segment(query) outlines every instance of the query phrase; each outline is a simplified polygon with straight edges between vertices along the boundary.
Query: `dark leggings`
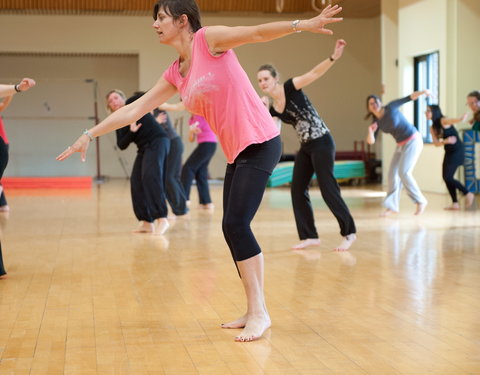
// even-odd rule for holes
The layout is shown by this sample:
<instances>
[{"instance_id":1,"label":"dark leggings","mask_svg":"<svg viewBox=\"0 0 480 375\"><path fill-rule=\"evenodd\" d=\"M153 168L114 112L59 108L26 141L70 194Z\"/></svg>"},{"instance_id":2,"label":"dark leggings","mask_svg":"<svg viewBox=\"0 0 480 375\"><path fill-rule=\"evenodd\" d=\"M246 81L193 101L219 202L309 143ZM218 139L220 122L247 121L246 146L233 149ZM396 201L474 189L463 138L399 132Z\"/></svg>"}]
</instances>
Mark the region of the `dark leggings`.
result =
<instances>
[{"instance_id":1,"label":"dark leggings","mask_svg":"<svg viewBox=\"0 0 480 375\"><path fill-rule=\"evenodd\" d=\"M198 144L185 163L182 169L181 179L187 199L190 199L191 186L194 178L195 178L199 197L200 204L208 204L212 202L210 195L208 181L208 166L216 150L217 143L213 142L206 142Z\"/></svg>"},{"instance_id":2,"label":"dark leggings","mask_svg":"<svg viewBox=\"0 0 480 375\"><path fill-rule=\"evenodd\" d=\"M9 145L4 142L3 138L0 137L0 180L3 176L3 174L7 166L9 157L8 151ZM6 273L3 262L2 251L1 242L0 245L0 276L5 275ZM0 196L0 206L4 206L8 204L7 203L3 189L2 188L2 192Z\"/></svg>"},{"instance_id":3,"label":"dark leggings","mask_svg":"<svg viewBox=\"0 0 480 375\"><path fill-rule=\"evenodd\" d=\"M6 273L3 262L2 251L1 242L0 245L0 276L5 275Z\"/></svg>"},{"instance_id":4,"label":"dark leggings","mask_svg":"<svg viewBox=\"0 0 480 375\"><path fill-rule=\"evenodd\" d=\"M459 166L463 165L463 150L461 153L457 152L451 153L446 152L444 158L442 168L442 175L445 182L453 203L458 203L457 194L457 190L461 191L465 196L468 192L468 189L460 182L454 178L454 174Z\"/></svg>"},{"instance_id":5,"label":"dark leggings","mask_svg":"<svg viewBox=\"0 0 480 375\"><path fill-rule=\"evenodd\" d=\"M0 137L0 180L3 176L3 174L7 166L9 158L9 152L8 154L9 146L9 145L4 142L3 138ZM7 205L6 197L5 196L3 189L2 192L0 196L0 206L4 206Z\"/></svg>"},{"instance_id":6,"label":"dark leggings","mask_svg":"<svg viewBox=\"0 0 480 375\"><path fill-rule=\"evenodd\" d=\"M248 259L259 254L261 250L250 227L251 222L257 211L262 199L269 176L279 160L281 153L281 147L280 138L277 136L271 140L258 144L251 145L241 152L232 164L227 165L224 184L223 200L224 212L222 224L223 232L233 258L236 262Z\"/></svg>"},{"instance_id":7,"label":"dark leggings","mask_svg":"<svg viewBox=\"0 0 480 375\"><path fill-rule=\"evenodd\" d=\"M294 166L291 189L291 194L295 219L299 237L301 240L318 238L318 234L315 225L314 214L309 195L309 184L314 173L316 174L319 187L324 200L330 210L336 218L340 227L340 232L343 237L356 232L355 224L350 212L341 195L339 186L334 176L335 145L333 139L329 133L328 133L319 138L302 145L296 157Z\"/></svg>"},{"instance_id":8,"label":"dark leggings","mask_svg":"<svg viewBox=\"0 0 480 375\"><path fill-rule=\"evenodd\" d=\"M170 149L167 158L165 177L166 196L172 210L175 215L183 215L187 213L186 200L187 200L180 177L180 173L182 166L182 156L184 149L182 141L180 137L176 137L170 140Z\"/></svg>"},{"instance_id":9,"label":"dark leggings","mask_svg":"<svg viewBox=\"0 0 480 375\"><path fill-rule=\"evenodd\" d=\"M167 210L165 188L165 173L167 155L169 151L170 141L165 136L154 140L143 150L138 153L135 160L131 176L131 193L134 212L139 221L153 222L155 219L167 217Z\"/></svg>"}]
</instances>

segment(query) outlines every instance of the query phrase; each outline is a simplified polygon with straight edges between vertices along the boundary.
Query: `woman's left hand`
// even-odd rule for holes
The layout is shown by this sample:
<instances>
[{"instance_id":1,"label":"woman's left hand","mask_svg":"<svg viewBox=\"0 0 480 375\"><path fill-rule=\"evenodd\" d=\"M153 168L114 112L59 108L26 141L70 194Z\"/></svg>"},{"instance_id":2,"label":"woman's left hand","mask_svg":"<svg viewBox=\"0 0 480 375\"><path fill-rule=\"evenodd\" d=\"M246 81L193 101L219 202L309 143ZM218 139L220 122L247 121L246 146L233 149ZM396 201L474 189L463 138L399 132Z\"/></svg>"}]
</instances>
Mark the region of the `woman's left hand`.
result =
<instances>
[{"instance_id":1,"label":"woman's left hand","mask_svg":"<svg viewBox=\"0 0 480 375\"><path fill-rule=\"evenodd\" d=\"M81 152L81 158L82 162L86 162L86 153L88 149L90 142L90 138L86 135L84 134L78 138L72 146L70 146L63 152L60 155L56 157L56 160L61 161L65 160L73 154L77 152Z\"/></svg>"},{"instance_id":2,"label":"woman's left hand","mask_svg":"<svg viewBox=\"0 0 480 375\"><path fill-rule=\"evenodd\" d=\"M342 21L344 18L334 18L335 15L341 12L342 8L337 5L327 5L319 15L313 18L300 22L298 26L298 30L303 31L307 31L315 33L319 33L324 34L331 35L334 33L330 30L325 28L325 25Z\"/></svg>"}]
</instances>

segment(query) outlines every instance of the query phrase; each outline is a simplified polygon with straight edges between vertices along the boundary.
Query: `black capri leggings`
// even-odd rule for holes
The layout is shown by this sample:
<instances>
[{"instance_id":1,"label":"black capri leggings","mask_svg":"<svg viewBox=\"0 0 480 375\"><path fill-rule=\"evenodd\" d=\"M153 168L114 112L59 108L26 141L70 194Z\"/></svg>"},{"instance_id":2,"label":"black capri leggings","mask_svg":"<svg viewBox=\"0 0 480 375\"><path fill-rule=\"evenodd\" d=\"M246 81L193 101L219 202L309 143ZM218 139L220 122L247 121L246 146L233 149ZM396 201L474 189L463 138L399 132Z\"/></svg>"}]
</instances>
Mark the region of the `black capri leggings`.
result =
<instances>
[{"instance_id":1,"label":"black capri leggings","mask_svg":"<svg viewBox=\"0 0 480 375\"><path fill-rule=\"evenodd\" d=\"M233 163L227 165L224 183L223 203L224 213L222 224L223 232L233 258L236 262L245 260L259 254L261 250L250 227L251 222L257 211L262 199L268 179L280 158L281 152L281 146L280 137L278 136L263 143L250 145L240 153Z\"/></svg>"},{"instance_id":2,"label":"black capri leggings","mask_svg":"<svg viewBox=\"0 0 480 375\"><path fill-rule=\"evenodd\" d=\"M9 158L9 145L4 142L3 138L0 137L0 180L3 176L3 174L7 166ZM4 206L7 205L7 201L3 189L0 196L0 206Z\"/></svg>"},{"instance_id":3,"label":"black capri leggings","mask_svg":"<svg viewBox=\"0 0 480 375\"><path fill-rule=\"evenodd\" d=\"M468 189L459 181L454 178L455 172L459 166L463 165L464 161L464 154L463 147L457 152L446 152L444 158L442 168L442 176L445 182L453 203L458 203L457 190L461 191L464 196L468 193Z\"/></svg>"}]
</instances>

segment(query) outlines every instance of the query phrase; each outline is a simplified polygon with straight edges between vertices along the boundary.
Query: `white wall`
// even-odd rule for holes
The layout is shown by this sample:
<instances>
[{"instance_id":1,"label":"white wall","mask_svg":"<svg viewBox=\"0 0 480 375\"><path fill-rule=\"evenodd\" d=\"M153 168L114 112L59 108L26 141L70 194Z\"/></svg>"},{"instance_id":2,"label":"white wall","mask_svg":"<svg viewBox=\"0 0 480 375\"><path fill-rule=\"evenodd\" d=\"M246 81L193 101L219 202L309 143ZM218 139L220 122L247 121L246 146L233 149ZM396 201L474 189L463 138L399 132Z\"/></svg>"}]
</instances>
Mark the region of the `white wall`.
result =
<instances>
[{"instance_id":1,"label":"white wall","mask_svg":"<svg viewBox=\"0 0 480 375\"><path fill-rule=\"evenodd\" d=\"M339 150L352 150L354 140L364 140L367 124L362 120L365 113L365 97L370 93L380 91L380 18L368 19L347 19L342 23L332 26L336 36L329 36L300 33L269 43L239 47L236 52L243 66L256 87L255 77L258 66L266 62L275 63L284 78L304 73L331 54L336 38L345 38L348 44L344 56L325 77L305 90L332 131ZM129 53L138 54L138 79L139 89L146 90L154 84L161 74L176 57L175 51L169 47L159 45L151 26L153 21L150 17L122 16L28 16L28 21L21 15L0 15L0 34L9 36L0 40L0 50L4 52L39 52ZM284 19L291 19L293 15L236 17L212 14L204 16L203 24L247 25ZM285 152L293 152L299 147L292 128L283 126ZM219 150L212 163L211 173L213 177L223 177L225 159ZM72 133L71 137L57 139L59 147L69 144L76 135ZM23 144L11 149L11 157L15 159L15 152L23 152L19 147L36 147L29 144ZM194 146L186 144L186 157ZM172 117L186 116L182 112ZM42 90L40 85L34 90ZM109 176L110 171L103 171Z\"/></svg>"},{"instance_id":2,"label":"white wall","mask_svg":"<svg viewBox=\"0 0 480 375\"><path fill-rule=\"evenodd\" d=\"M399 65L396 79L391 74L383 75L387 82L386 86L393 86L398 82L397 97L408 95L413 91L413 57L438 50L440 54L440 94L439 103L444 113L452 117L462 114L465 109L465 97L468 92L480 86L478 68L478 37L480 30L480 2L476 0L398 0L397 12L398 16L398 57ZM443 148L437 148L430 144L426 144L413 174L424 191L446 193L446 188L441 176L441 165L444 153ZM382 19L393 19L395 4L387 0L383 0ZM382 152L384 164L388 162L395 146L393 142L384 142ZM382 24L382 34L393 46L396 42L394 33L385 34L386 29ZM413 104L403 106L403 113L413 121ZM391 72L391 68L383 63L383 71ZM382 56L390 54L392 50L382 50ZM388 91L388 101L396 97ZM460 129L468 125L458 125ZM458 173L459 177L463 178L463 173Z\"/></svg>"}]
</instances>

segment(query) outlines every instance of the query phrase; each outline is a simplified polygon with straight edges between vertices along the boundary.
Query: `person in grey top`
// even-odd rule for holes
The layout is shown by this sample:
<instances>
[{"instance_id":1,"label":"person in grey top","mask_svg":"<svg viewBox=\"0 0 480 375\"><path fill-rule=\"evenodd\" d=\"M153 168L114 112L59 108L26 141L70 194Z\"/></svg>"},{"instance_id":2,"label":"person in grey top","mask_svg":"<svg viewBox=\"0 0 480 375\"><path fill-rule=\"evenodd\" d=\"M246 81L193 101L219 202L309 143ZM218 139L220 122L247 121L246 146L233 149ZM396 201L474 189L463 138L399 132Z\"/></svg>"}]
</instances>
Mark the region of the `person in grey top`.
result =
<instances>
[{"instance_id":1,"label":"person in grey top","mask_svg":"<svg viewBox=\"0 0 480 375\"><path fill-rule=\"evenodd\" d=\"M372 118L372 122L368 129L368 134L366 140L368 144L374 144L378 131L380 130L393 136L397 144L390 166L388 177L388 192L383 204L386 209L381 216L387 216L393 213L399 212L400 196L403 185L409 196L416 205L415 215L421 214L424 210L428 202L421 192L412 174L413 170L423 148L423 141L421 135L417 130L404 116L398 108L404 104L412 100L416 100L422 95L429 95L428 90L414 92L405 98L394 100L384 107L379 97L375 95L368 96L367 101L367 107L368 113L366 118Z\"/></svg>"}]
</instances>

